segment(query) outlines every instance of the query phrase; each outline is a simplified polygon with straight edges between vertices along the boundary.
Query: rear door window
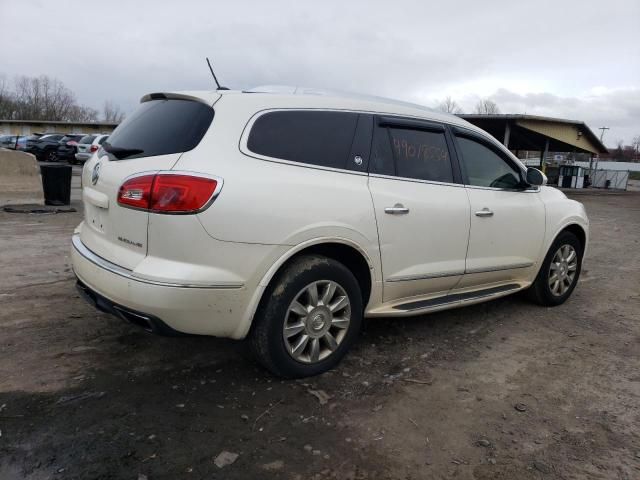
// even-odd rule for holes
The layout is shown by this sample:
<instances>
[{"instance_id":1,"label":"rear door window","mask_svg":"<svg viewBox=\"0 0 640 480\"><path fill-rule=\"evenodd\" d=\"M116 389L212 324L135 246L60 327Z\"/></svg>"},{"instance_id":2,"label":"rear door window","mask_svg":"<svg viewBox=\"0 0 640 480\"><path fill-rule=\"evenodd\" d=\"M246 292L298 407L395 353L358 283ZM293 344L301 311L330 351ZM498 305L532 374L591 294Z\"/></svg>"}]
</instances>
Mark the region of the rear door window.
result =
<instances>
[{"instance_id":1,"label":"rear door window","mask_svg":"<svg viewBox=\"0 0 640 480\"><path fill-rule=\"evenodd\" d=\"M374 136L371 164L371 173L437 182L450 183L454 182L453 170L444 130L440 131L430 131L421 129L380 126L376 128Z\"/></svg>"},{"instance_id":2,"label":"rear door window","mask_svg":"<svg viewBox=\"0 0 640 480\"><path fill-rule=\"evenodd\" d=\"M143 103L117 127L103 146L113 160L128 159L162 155L186 152L196 147L207 131L214 117L214 110L206 104L196 101L177 99L154 99Z\"/></svg>"},{"instance_id":3,"label":"rear door window","mask_svg":"<svg viewBox=\"0 0 640 480\"><path fill-rule=\"evenodd\" d=\"M358 119L358 114L350 112L320 111L279 111L263 114L254 122L246 145L251 152L268 157L304 163L319 166L343 169L347 167Z\"/></svg>"}]
</instances>

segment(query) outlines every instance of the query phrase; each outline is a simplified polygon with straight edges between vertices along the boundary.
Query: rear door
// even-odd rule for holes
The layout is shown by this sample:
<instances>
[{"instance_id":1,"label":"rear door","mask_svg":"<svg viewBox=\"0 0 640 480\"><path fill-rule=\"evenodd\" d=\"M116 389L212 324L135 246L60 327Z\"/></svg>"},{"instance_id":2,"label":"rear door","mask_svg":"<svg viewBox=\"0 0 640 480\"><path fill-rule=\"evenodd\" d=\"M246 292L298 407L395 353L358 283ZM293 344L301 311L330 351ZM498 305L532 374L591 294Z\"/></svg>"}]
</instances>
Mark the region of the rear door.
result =
<instances>
[{"instance_id":1,"label":"rear door","mask_svg":"<svg viewBox=\"0 0 640 480\"><path fill-rule=\"evenodd\" d=\"M469 228L469 204L456 161L452 158L451 137L443 125L406 119L381 117L376 120L371 158L369 186L373 201L378 228L384 283L384 302L418 295L446 293L457 284L464 272Z\"/></svg>"},{"instance_id":2,"label":"rear door","mask_svg":"<svg viewBox=\"0 0 640 480\"><path fill-rule=\"evenodd\" d=\"M100 151L86 163L83 172L83 194L85 221L81 233L81 241L96 254L118 265L132 269L147 255L147 240L148 212L119 206L117 202L118 191L124 180L133 175L171 169L183 153L194 148L200 141L212 122L214 113L212 107L195 99L162 97L149 98L141 104L111 135Z\"/></svg>"}]
</instances>

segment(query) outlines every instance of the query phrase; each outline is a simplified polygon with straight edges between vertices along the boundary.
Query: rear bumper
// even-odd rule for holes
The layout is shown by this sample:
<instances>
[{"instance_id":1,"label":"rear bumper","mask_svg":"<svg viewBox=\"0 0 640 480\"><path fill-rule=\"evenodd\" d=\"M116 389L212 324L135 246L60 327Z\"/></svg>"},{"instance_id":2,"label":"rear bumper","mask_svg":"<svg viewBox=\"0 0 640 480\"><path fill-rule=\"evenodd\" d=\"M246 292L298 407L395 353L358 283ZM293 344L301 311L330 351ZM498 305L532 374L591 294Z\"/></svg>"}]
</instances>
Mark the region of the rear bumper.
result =
<instances>
[{"instance_id":1,"label":"rear bumper","mask_svg":"<svg viewBox=\"0 0 640 480\"><path fill-rule=\"evenodd\" d=\"M78 235L74 235L72 243L71 258L74 271L78 279L82 294L86 298L99 309L141 325L150 331L173 334L177 333L196 334L235 338L242 338L245 329L239 328L251 294L244 285L224 286L213 288L170 282L152 281L136 278L134 272L113 264L89 251L81 242Z\"/></svg>"},{"instance_id":2,"label":"rear bumper","mask_svg":"<svg viewBox=\"0 0 640 480\"><path fill-rule=\"evenodd\" d=\"M92 290L80 280L78 279L76 285L77 290L85 300L97 309L106 313L110 314L137 325L147 331L161 335L176 336L183 334L170 327L160 319L149 314L132 310L126 307L115 303L103 296Z\"/></svg>"},{"instance_id":3,"label":"rear bumper","mask_svg":"<svg viewBox=\"0 0 640 480\"><path fill-rule=\"evenodd\" d=\"M78 161L84 162L88 160L91 156L91 154L89 153L76 153L75 155L75 159Z\"/></svg>"}]
</instances>

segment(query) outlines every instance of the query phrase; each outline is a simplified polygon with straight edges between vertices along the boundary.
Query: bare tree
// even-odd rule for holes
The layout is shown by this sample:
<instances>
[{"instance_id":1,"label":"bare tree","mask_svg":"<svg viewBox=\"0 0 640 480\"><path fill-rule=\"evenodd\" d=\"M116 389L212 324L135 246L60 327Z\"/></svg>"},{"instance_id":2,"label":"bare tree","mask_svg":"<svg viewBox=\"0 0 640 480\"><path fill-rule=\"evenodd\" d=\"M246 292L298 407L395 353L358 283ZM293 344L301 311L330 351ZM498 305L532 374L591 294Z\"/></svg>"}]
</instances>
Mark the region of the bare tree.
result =
<instances>
[{"instance_id":1,"label":"bare tree","mask_svg":"<svg viewBox=\"0 0 640 480\"><path fill-rule=\"evenodd\" d=\"M98 122L98 111L88 106L74 105L70 112L70 120L80 122Z\"/></svg>"},{"instance_id":2,"label":"bare tree","mask_svg":"<svg viewBox=\"0 0 640 480\"><path fill-rule=\"evenodd\" d=\"M446 113L457 114L461 114L462 110L457 102L448 95L436 108L441 111Z\"/></svg>"},{"instance_id":3,"label":"bare tree","mask_svg":"<svg viewBox=\"0 0 640 480\"><path fill-rule=\"evenodd\" d=\"M482 99L477 103L475 108L474 113L479 114L499 114L500 112L498 105L493 101L489 99Z\"/></svg>"},{"instance_id":4,"label":"bare tree","mask_svg":"<svg viewBox=\"0 0 640 480\"><path fill-rule=\"evenodd\" d=\"M636 135L633 139L632 141L632 145L634 150L634 157L636 162L639 161L640 157L640 135Z\"/></svg>"},{"instance_id":5,"label":"bare tree","mask_svg":"<svg viewBox=\"0 0 640 480\"><path fill-rule=\"evenodd\" d=\"M116 103L111 100L107 100L104 104L103 111L103 121L109 123L114 123L116 124L121 123L124 118L124 113Z\"/></svg>"},{"instance_id":6,"label":"bare tree","mask_svg":"<svg viewBox=\"0 0 640 480\"><path fill-rule=\"evenodd\" d=\"M50 120L59 121L72 120L76 100L74 94L57 79L43 75L39 77L18 77L15 82L16 108L16 117L21 119L36 120Z\"/></svg>"},{"instance_id":7,"label":"bare tree","mask_svg":"<svg viewBox=\"0 0 640 480\"><path fill-rule=\"evenodd\" d=\"M0 75L0 118L5 119L12 119L14 114L15 102L14 94L9 89L7 81L5 75Z\"/></svg>"}]
</instances>

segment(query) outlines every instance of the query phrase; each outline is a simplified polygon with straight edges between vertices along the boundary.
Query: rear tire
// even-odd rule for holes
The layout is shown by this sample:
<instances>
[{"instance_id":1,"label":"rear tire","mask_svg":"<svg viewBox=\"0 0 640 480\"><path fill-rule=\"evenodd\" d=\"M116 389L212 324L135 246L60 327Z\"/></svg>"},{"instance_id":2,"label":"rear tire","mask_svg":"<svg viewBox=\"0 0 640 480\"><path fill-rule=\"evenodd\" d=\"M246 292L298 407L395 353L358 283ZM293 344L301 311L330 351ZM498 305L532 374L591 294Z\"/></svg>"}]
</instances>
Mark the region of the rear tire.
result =
<instances>
[{"instance_id":1,"label":"rear tire","mask_svg":"<svg viewBox=\"0 0 640 480\"><path fill-rule=\"evenodd\" d=\"M44 154L45 161L50 162L57 162L57 155L55 151L51 150L47 152Z\"/></svg>"},{"instance_id":2,"label":"rear tire","mask_svg":"<svg viewBox=\"0 0 640 480\"><path fill-rule=\"evenodd\" d=\"M266 291L255 316L250 338L254 354L259 362L275 375L287 378L299 378L320 374L336 366L356 339L361 328L363 312L363 302L360 287L352 272L342 264L332 259L317 255L305 255L296 259L273 279Z\"/></svg>"},{"instance_id":3,"label":"rear tire","mask_svg":"<svg viewBox=\"0 0 640 480\"><path fill-rule=\"evenodd\" d=\"M555 306L560 305L568 299L577 285L580 276L583 252L583 248L577 236L567 230L558 235L550 247L537 276L534 282L527 292L530 299L536 303L545 306Z\"/></svg>"}]
</instances>

